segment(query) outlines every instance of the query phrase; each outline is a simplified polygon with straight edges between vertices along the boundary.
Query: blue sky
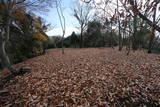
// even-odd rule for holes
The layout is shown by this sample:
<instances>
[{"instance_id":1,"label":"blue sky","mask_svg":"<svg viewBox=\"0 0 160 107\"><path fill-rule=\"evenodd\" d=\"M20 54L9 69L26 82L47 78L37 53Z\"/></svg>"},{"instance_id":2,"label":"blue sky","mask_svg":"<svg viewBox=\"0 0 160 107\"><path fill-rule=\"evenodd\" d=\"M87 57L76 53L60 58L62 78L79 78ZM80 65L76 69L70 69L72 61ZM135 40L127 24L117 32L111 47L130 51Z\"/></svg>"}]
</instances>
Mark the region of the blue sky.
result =
<instances>
[{"instance_id":1,"label":"blue sky","mask_svg":"<svg viewBox=\"0 0 160 107\"><path fill-rule=\"evenodd\" d=\"M77 34L79 31L76 27L78 27L78 23L76 19L73 16L72 10L71 10L73 3L77 0L62 0L62 4L63 12L65 17L66 23L66 32L65 36L69 36L74 30ZM50 36L60 35L61 37L62 33L62 30L60 24L59 18L57 13L56 8L51 8L49 12L47 14L43 15L40 15L48 22L46 23L51 23L51 26L53 26L53 30L48 31L47 34Z\"/></svg>"},{"instance_id":2,"label":"blue sky","mask_svg":"<svg viewBox=\"0 0 160 107\"><path fill-rule=\"evenodd\" d=\"M74 30L77 33L79 33L79 30L77 29L78 25L78 23L76 19L74 18L73 13L71 9L73 6L74 2L78 2L81 0L60 0L62 1L61 4L63 9L64 17L65 15L66 25L66 32L65 37L71 35L71 34ZM44 18L47 22L47 23L51 23L51 26L53 26L53 29L47 32L48 36L61 36L62 34L62 30L60 24L59 18L55 7L48 9L51 11L47 12L48 13L44 15L40 14L40 16ZM111 10L107 10L109 11L107 12L114 13L112 10L114 10L114 7L111 5L111 9L113 7L113 9ZM101 1L102 0L95 0L97 3ZM111 0L115 3L117 1L115 0ZM103 5L102 6L103 8Z\"/></svg>"}]
</instances>

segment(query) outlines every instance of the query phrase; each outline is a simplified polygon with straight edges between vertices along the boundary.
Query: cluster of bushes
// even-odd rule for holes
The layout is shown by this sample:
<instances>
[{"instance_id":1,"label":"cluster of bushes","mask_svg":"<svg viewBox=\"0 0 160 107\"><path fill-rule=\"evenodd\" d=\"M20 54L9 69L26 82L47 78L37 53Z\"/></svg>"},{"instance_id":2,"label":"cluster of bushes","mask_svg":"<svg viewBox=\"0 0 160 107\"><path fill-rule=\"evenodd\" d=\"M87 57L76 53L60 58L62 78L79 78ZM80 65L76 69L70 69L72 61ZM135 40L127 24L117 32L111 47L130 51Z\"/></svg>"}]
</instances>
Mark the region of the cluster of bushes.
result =
<instances>
[{"instance_id":1,"label":"cluster of bushes","mask_svg":"<svg viewBox=\"0 0 160 107\"><path fill-rule=\"evenodd\" d=\"M26 20L20 20L16 22L17 24L17 26L13 25L10 26L10 37L6 44L5 49L10 60L11 64L13 64L18 63L27 59L30 58L43 54L47 48L48 41L48 37L45 33L46 26L43 24L41 18L34 15L28 14L25 19ZM0 64L0 68L2 68L1 62Z\"/></svg>"},{"instance_id":2,"label":"cluster of bushes","mask_svg":"<svg viewBox=\"0 0 160 107\"><path fill-rule=\"evenodd\" d=\"M40 55L44 53L47 47L47 41L41 40L38 38L36 38L34 34L27 35L23 36L19 34L16 31L15 35L13 32L11 32L12 34L9 41L7 43L6 50L12 64L13 64L26 60L26 59L34 57ZM47 38L47 35L44 36Z\"/></svg>"}]
</instances>

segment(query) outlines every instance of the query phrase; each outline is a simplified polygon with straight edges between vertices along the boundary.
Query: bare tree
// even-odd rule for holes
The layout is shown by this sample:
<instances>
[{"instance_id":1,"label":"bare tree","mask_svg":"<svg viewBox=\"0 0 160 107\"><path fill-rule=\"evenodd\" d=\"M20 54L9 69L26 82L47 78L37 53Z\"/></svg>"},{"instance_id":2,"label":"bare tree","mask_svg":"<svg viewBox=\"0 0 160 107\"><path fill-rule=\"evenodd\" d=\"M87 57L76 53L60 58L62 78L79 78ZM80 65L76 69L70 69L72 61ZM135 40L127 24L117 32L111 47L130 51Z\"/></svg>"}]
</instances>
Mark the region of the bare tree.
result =
<instances>
[{"instance_id":1,"label":"bare tree","mask_svg":"<svg viewBox=\"0 0 160 107\"><path fill-rule=\"evenodd\" d=\"M131 23L130 14L127 20L128 22L128 28L129 30L128 35L128 39L127 52L128 50L127 55L129 55L131 48L131 31L132 31L131 27Z\"/></svg>"},{"instance_id":2,"label":"bare tree","mask_svg":"<svg viewBox=\"0 0 160 107\"><path fill-rule=\"evenodd\" d=\"M91 7L90 6L86 4L82 4L82 5L79 3L77 3L73 9L71 10L73 10L73 14L74 16L77 20L80 26L80 48L83 48L84 42L83 34L86 28L88 22L89 22L91 14Z\"/></svg>"},{"instance_id":3,"label":"bare tree","mask_svg":"<svg viewBox=\"0 0 160 107\"><path fill-rule=\"evenodd\" d=\"M148 50L148 53L152 53L153 42L155 35L155 28L152 24L152 33L150 39ZM153 24L156 24L156 16L157 10L158 2L155 2L153 6L153 18L152 16L153 20Z\"/></svg>"},{"instance_id":4,"label":"bare tree","mask_svg":"<svg viewBox=\"0 0 160 107\"><path fill-rule=\"evenodd\" d=\"M145 10L146 11L148 12L146 13L151 13L149 12L153 10L153 8L155 8L154 4L157 4L155 3L159 4L160 2L159 0L119 0L122 5L123 3L123 6L126 10L128 12L137 14L141 19L151 26L153 26L155 29L156 30L159 32L160 32L160 27L158 23L160 21L160 15L158 16L157 17L156 21L157 23L154 23L150 18L145 15L147 14L143 14ZM95 1L95 0L80 0L86 3L96 2ZM158 6L156 8L158 9ZM108 1L107 3L109 3Z\"/></svg>"},{"instance_id":5,"label":"bare tree","mask_svg":"<svg viewBox=\"0 0 160 107\"><path fill-rule=\"evenodd\" d=\"M62 50L62 54L64 54L64 45L63 47L64 41L64 37L66 29L65 18L63 14L62 7L61 8L61 3L62 2L58 1L56 3L56 9L58 14L61 27L62 31L62 37L61 42Z\"/></svg>"},{"instance_id":6,"label":"bare tree","mask_svg":"<svg viewBox=\"0 0 160 107\"><path fill-rule=\"evenodd\" d=\"M122 42L121 29L121 24L120 19L119 6L119 1L117 0L117 13L118 17L117 15L118 25L118 27L119 31L118 29L119 39L119 51L123 50L122 49Z\"/></svg>"},{"instance_id":7,"label":"bare tree","mask_svg":"<svg viewBox=\"0 0 160 107\"><path fill-rule=\"evenodd\" d=\"M157 9L158 11L158 6L160 2L159 0L147 0L143 1L135 0L120 0L120 1L123 5L127 12L129 12L133 14L133 26L134 30L133 39L133 49L134 49L138 48L136 46L136 40L137 24L136 26L137 22L137 17L141 18L141 19L149 25L150 25L152 34L151 33L148 49L148 53L151 53L153 45L153 41L155 36L155 31L158 30L156 31L160 32L160 28L159 24L160 20L160 14L158 14Z\"/></svg>"},{"instance_id":8,"label":"bare tree","mask_svg":"<svg viewBox=\"0 0 160 107\"><path fill-rule=\"evenodd\" d=\"M158 22L160 21L160 14L158 17L157 15L156 23L154 23L149 16L150 16L149 14L151 14L155 7L157 11L158 7L159 6L155 6L155 4L159 4L160 2L159 0L146 0L142 1L138 0L120 0L121 4L122 3L126 10L127 11L131 12L132 10L132 13L136 14L138 16L149 25L159 32L160 32L160 27ZM143 14L143 13L147 13L147 14Z\"/></svg>"}]
</instances>

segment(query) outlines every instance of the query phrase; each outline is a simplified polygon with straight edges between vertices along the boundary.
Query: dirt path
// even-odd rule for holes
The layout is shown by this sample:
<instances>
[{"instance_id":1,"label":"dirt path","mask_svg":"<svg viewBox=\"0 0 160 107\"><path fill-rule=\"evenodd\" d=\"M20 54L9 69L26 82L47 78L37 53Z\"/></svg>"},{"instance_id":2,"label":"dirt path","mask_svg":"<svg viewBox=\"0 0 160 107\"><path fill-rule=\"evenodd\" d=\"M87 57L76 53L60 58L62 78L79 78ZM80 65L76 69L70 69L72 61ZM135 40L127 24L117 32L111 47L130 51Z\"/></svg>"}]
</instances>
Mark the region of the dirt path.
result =
<instances>
[{"instance_id":1,"label":"dirt path","mask_svg":"<svg viewBox=\"0 0 160 107\"><path fill-rule=\"evenodd\" d=\"M120 52L107 48L102 48L98 49L94 48L90 48L86 49L66 49L64 55L61 54L61 50L59 49L48 50L46 54L26 61L15 66L19 67L23 65L31 67L32 71L33 72L25 74L22 76L18 76L13 80L10 81L10 85L6 84L6 89L10 90L10 93L7 98L2 96L0 102L4 104L2 105L21 106L27 105L30 107L34 106L41 107L92 107L99 107L120 106L125 105L134 107L139 105L143 105L152 106L160 105L160 56L152 54L146 54L143 52L138 52L132 53L127 57L125 52Z\"/></svg>"}]
</instances>

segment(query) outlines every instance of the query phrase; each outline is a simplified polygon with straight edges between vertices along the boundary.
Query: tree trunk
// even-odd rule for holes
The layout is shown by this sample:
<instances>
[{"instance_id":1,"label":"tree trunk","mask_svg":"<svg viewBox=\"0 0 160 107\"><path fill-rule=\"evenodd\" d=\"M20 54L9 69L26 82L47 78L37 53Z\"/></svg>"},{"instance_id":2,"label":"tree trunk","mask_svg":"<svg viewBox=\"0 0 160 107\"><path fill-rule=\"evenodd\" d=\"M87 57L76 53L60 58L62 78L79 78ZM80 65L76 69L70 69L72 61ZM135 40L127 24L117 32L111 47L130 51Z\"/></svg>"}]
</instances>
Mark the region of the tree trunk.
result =
<instances>
[{"instance_id":1,"label":"tree trunk","mask_svg":"<svg viewBox=\"0 0 160 107\"><path fill-rule=\"evenodd\" d=\"M114 49L113 42L113 32L112 25L112 21L111 24L111 30L110 41L110 45L112 48L113 49Z\"/></svg>"},{"instance_id":2,"label":"tree trunk","mask_svg":"<svg viewBox=\"0 0 160 107\"><path fill-rule=\"evenodd\" d=\"M121 31L121 27L120 18L118 14L118 19L119 31L119 51L123 50L122 49L122 40ZM119 13L119 8L118 4L119 4L118 0L117 1L117 13Z\"/></svg>"},{"instance_id":3,"label":"tree trunk","mask_svg":"<svg viewBox=\"0 0 160 107\"><path fill-rule=\"evenodd\" d=\"M10 19L6 17L6 24L4 28L1 28L0 37L0 57L3 69L4 68L8 68L12 74L16 74L17 72L17 71L11 64L9 58L6 53L5 48L6 43L9 39L10 27Z\"/></svg>"},{"instance_id":4,"label":"tree trunk","mask_svg":"<svg viewBox=\"0 0 160 107\"><path fill-rule=\"evenodd\" d=\"M4 41L1 37L0 42L0 57L3 69L4 68L8 68L12 74L15 74L17 71L13 66L12 67L9 59L6 53L5 48L6 41Z\"/></svg>"},{"instance_id":5,"label":"tree trunk","mask_svg":"<svg viewBox=\"0 0 160 107\"><path fill-rule=\"evenodd\" d=\"M65 34L63 30L62 41L61 43L62 47L62 54L64 54L64 34Z\"/></svg>"},{"instance_id":6,"label":"tree trunk","mask_svg":"<svg viewBox=\"0 0 160 107\"><path fill-rule=\"evenodd\" d=\"M120 20L119 23L119 51L123 50L122 49L122 40L121 31ZM119 20L119 19L118 18L118 20Z\"/></svg>"},{"instance_id":7,"label":"tree trunk","mask_svg":"<svg viewBox=\"0 0 160 107\"><path fill-rule=\"evenodd\" d=\"M82 37L83 39L82 35L83 36L81 31L80 38L80 48L82 48Z\"/></svg>"},{"instance_id":8,"label":"tree trunk","mask_svg":"<svg viewBox=\"0 0 160 107\"><path fill-rule=\"evenodd\" d=\"M81 26L81 30L80 39L80 48L83 48L83 28Z\"/></svg>"},{"instance_id":9,"label":"tree trunk","mask_svg":"<svg viewBox=\"0 0 160 107\"><path fill-rule=\"evenodd\" d=\"M154 41L155 33L155 29L154 25L156 22L156 12L157 4L155 4L154 8L153 19L152 32L150 39L148 50L148 53L152 53L153 41Z\"/></svg>"},{"instance_id":10,"label":"tree trunk","mask_svg":"<svg viewBox=\"0 0 160 107\"><path fill-rule=\"evenodd\" d=\"M122 42L122 47L126 46L126 32L125 32L127 25L126 24L122 25L124 26L123 30L123 34L122 39L123 37Z\"/></svg>"},{"instance_id":11,"label":"tree trunk","mask_svg":"<svg viewBox=\"0 0 160 107\"><path fill-rule=\"evenodd\" d=\"M152 32L149 43L148 52L148 53L152 53L152 46L155 34L153 33L155 32L154 28L152 28Z\"/></svg>"},{"instance_id":12,"label":"tree trunk","mask_svg":"<svg viewBox=\"0 0 160 107\"><path fill-rule=\"evenodd\" d=\"M127 55L131 54L130 53L131 43L131 32L129 32L128 41L128 50ZM129 26L128 24L129 29L131 29L130 20L129 18Z\"/></svg>"},{"instance_id":13,"label":"tree trunk","mask_svg":"<svg viewBox=\"0 0 160 107\"><path fill-rule=\"evenodd\" d=\"M132 47L134 51L138 49L137 44L137 36L136 38L137 34L137 16L138 15L134 14L133 25L133 32L134 30L132 42Z\"/></svg>"}]
</instances>

